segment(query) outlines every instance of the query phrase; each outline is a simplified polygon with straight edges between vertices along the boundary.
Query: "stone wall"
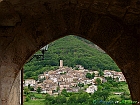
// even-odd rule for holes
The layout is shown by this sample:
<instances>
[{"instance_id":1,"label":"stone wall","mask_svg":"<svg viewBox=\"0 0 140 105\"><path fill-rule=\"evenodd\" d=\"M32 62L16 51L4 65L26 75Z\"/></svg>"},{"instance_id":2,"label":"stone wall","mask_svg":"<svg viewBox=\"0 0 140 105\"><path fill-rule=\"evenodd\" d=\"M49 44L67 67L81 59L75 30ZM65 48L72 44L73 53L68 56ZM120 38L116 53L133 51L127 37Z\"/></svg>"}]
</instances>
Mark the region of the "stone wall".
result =
<instances>
[{"instance_id":1,"label":"stone wall","mask_svg":"<svg viewBox=\"0 0 140 105\"><path fill-rule=\"evenodd\" d=\"M110 55L120 68L125 76L128 83L132 99L140 101L140 83L139 79L140 75L140 55L140 22L139 18L140 14L140 4L139 0L4 0L0 2L0 105L19 105L19 85L19 72L27 60L37 51L42 47L47 44L58 39L67 35L77 35L84 38L89 40L99 46Z\"/></svg>"}]
</instances>

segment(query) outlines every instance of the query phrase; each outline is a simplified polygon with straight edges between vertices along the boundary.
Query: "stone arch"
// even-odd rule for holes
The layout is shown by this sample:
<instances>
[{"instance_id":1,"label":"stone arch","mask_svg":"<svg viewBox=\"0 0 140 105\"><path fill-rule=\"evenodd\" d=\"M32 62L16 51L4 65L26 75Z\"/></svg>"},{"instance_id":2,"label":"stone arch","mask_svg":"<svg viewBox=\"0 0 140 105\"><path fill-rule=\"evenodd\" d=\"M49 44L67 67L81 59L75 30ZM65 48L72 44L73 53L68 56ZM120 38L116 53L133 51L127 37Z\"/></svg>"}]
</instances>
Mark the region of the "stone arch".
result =
<instances>
[{"instance_id":1,"label":"stone arch","mask_svg":"<svg viewBox=\"0 0 140 105\"><path fill-rule=\"evenodd\" d=\"M18 75L24 64L30 56L42 47L50 42L66 35L76 35L84 38L93 42L99 46L109 54L121 69L127 80L131 95L133 100L137 100L140 101L140 83L139 79L140 73L139 68L140 60L140 47L140 40L139 33L140 35L139 14L140 13L139 6L140 3L136 0L126 0L122 1L118 0L106 1L102 0L78 0L80 1L74 0L29 0L4 0L0 2L0 51L0 104L5 105L11 105L11 103L15 105L20 104L17 97L19 92L16 92L16 89L18 89L19 81Z\"/></svg>"}]
</instances>

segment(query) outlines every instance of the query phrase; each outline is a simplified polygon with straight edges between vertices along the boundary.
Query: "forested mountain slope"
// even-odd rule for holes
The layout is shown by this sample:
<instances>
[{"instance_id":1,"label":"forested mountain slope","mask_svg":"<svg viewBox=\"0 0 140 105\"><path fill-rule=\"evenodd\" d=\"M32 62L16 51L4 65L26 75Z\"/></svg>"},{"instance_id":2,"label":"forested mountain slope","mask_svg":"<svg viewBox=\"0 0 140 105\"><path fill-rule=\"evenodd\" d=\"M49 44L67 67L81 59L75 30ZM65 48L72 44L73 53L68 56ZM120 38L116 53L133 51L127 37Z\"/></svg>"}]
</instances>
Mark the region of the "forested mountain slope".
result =
<instances>
[{"instance_id":1,"label":"forested mountain slope","mask_svg":"<svg viewBox=\"0 0 140 105\"><path fill-rule=\"evenodd\" d=\"M82 38L76 36L70 35L65 37L64 37L53 42L49 44L49 47L47 52L45 52L45 58L44 60L38 59L34 59L27 63L26 64L24 67L24 78L33 78L37 79L37 76L47 70L53 69L57 69L57 68L59 65L59 61L60 59L64 61L64 65L66 66L73 67L76 65L80 65L84 66L84 68L91 70L104 70L106 69L119 71L119 69L111 58L105 53L97 49L94 44ZM36 53L40 53L39 51Z\"/></svg>"}]
</instances>

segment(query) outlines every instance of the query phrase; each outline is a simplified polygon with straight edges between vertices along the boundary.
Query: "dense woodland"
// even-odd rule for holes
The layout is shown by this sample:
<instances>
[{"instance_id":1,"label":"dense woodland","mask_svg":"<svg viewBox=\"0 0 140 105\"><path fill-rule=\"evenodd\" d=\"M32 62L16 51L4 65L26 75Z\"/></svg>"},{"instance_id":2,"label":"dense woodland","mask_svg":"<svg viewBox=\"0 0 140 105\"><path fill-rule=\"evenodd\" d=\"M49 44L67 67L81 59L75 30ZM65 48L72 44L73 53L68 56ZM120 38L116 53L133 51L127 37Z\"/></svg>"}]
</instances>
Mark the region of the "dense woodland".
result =
<instances>
[{"instance_id":1,"label":"dense woodland","mask_svg":"<svg viewBox=\"0 0 140 105\"><path fill-rule=\"evenodd\" d=\"M89 41L79 37L71 35L64 37L53 42L49 44L48 52L47 50L45 53L45 58L43 61L42 58L35 58L30 61L27 62L24 67L24 78L33 78L37 80L38 75L44 72L44 71L55 70L58 68L59 64L59 60L63 60L64 61L64 65L70 67L75 67L75 65L82 65L85 69L92 70L97 70L102 71L107 69L111 70L120 71L119 69L112 59L105 53L96 48L94 44ZM38 54L42 53L39 51L35 53Z\"/></svg>"}]
</instances>

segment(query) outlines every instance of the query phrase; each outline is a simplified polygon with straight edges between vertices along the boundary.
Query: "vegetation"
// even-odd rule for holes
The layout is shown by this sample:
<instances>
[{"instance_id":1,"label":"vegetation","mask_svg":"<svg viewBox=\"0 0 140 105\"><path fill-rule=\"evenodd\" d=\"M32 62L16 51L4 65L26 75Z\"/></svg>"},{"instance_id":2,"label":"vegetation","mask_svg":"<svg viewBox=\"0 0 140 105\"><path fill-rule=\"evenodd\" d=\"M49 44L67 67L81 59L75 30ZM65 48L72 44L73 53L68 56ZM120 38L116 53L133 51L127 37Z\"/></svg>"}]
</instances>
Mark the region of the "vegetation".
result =
<instances>
[{"instance_id":1,"label":"vegetation","mask_svg":"<svg viewBox=\"0 0 140 105\"><path fill-rule=\"evenodd\" d=\"M103 103L104 102L111 102L111 101L113 102L125 100L130 101L130 94L128 88L126 90L122 89L125 87L122 88L122 85L126 87L127 87L127 84L124 82L116 82L112 80L109 81L111 82L107 82L98 84L98 89L94 94L90 94L85 92L80 92L76 93L68 92L64 89L62 92L62 93L57 96L52 96L48 94L46 96L45 101L45 105L74 105L94 105L98 104L97 105L101 104L101 105L106 105L106 103ZM126 98L126 95L122 93L121 95L114 95L114 92L122 92L127 93L128 98L127 96ZM110 104L113 105L115 105L115 103ZM101 103L101 100L103 102Z\"/></svg>"},{"instance_id":2,"label":"vegetation","mask_svg":"<svg viewBox=\"0 0 140 105\"><path fill-rule=\"evenodd\" d=\"M86 78L93 79L95 77L95 73L90 74L92 73L87 73L86 76Z\"/></svg>"},{"instance_id":3,"label":"vegetation","mask_svg":"<svg viewBox=\"0 0 140 105\"><path fill-rule=\"evenodd\" d=\"M38 87L36 91L39 93L41 93L41 87Z\"/></svg>"},{"instance_id":4,"label":"vegetation","mask_svg":"<svg viewBox=\"0 0 140 105\"><path fill-rule=\"evenodd\" d=\"M47 94L42 94L34 93L30 92L26 95L28 99L28 102L25 102L24 105L36 105L40 103L42 104L40 105L82 105L106 105L106 102L117 102L115 101L123 102L121 101L126 102L127 100L127 105L131 105L129 103L131 103L129 90L128 89L127 83L123 82L117 82L112 79L113 78L108 78L108 82L98 84L98 90L92 94L87 93L83 91L80 91L76 93L72 92L67 92L66 89L63 89L61 93L62 94L60 94L56 96L51 95ZM36 100L30 100L31 97L35 97ZM116 95L113 93L121 93L120 95ZM117 104L116 103L111 103L111 105L115 105ZM123 104L121 103L116 105L121 105ZM81 85L83 84L78 84ZM82 85L81 87L83 87ZM34 103L36 104L33 104Z\"/></svg>"},{"instance_id":5,"label":"vegetation","mask_svg":"<svg viewBox=\"0 0 140 105\"><path fill-rule=\"evenodd\" d=\"M45 105L45 100L43 99L38 99L36 100L29 100L28 102L24 102L24 104L22 105Z\"/></svg>"},{"instance_id":6,"label":"vegetation","mask_svg":"<svg viewBox=\"0 0 140 105\"><path fill-rule=\"evenodd\" d=\"M102 79L98 78L97 77L96 82L99 86L101 84L101 80Z\"/></svg>"},{"instance_id":7,"label":"vegetation","mask_svg":"<svg viewBox=\"0 0 140 105\"><path fill-rule=\"evenodd\" d=\"M100 51L94 46L94 44L82 38L75 36L70 35L70 36L65 37L55 41L49 44L49 46L48 50L45 54L45 59L43 60L40 59L42 58L35 59L37 58L32 59L32 60L25 64L24 69L24 78L33 78L37 80L39 74L43 73L45 71L54 70L58 68L60 59L64 60L64 65L66 66L73 67L76 65L81 65L90 70L97 70L102 71L106 69L119 71L119 69L114 62L107 54ZM39 54L42 52L38 51L37 54Z\"/></svg>"}]
</instances>

